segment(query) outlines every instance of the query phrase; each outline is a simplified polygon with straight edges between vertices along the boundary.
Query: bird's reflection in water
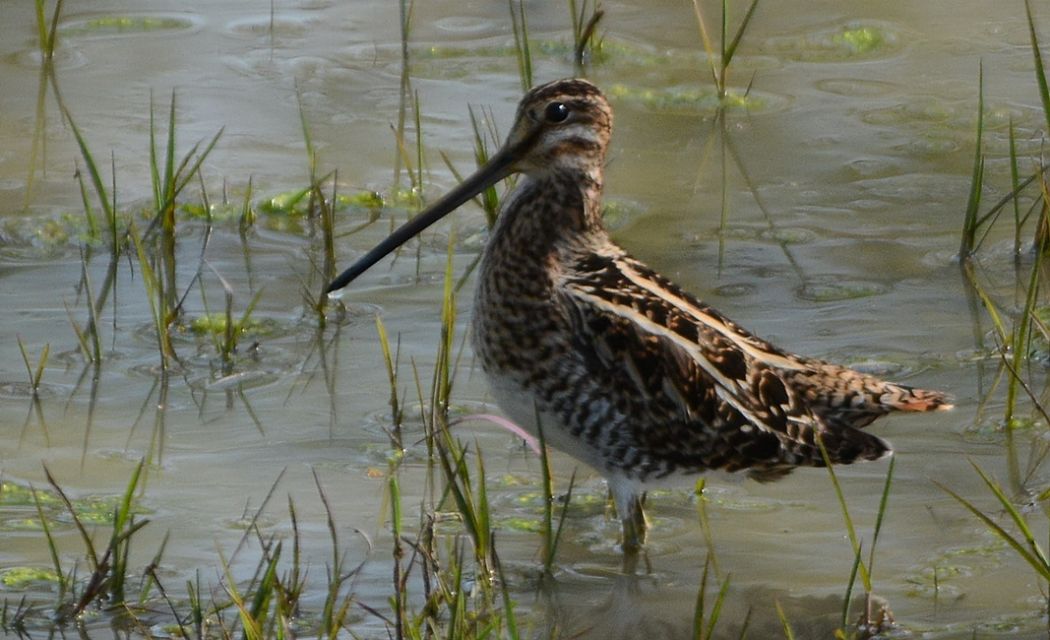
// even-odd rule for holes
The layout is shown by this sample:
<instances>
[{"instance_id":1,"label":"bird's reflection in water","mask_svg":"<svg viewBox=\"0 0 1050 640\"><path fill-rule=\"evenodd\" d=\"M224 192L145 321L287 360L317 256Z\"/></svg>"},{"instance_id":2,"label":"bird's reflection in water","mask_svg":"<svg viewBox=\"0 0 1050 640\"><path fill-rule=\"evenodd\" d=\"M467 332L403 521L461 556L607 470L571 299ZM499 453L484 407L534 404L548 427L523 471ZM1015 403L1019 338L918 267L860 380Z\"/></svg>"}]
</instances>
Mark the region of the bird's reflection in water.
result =
<instances>
[{"instance_id":1,"label":"bird's reflection in water","mask_svg":"<svg viewBox=\"0 0 1050 640\"><path fill-rule=\"evenodd\" d=\"M770 576L772 584L734 588L731 579L711 634L707 635L711 614L725 578L716 578L709 573L704 595L703 618L698 618L697 611L703 566L697 568L695 584L691 590L682 583L683 572L653 569L644 554L625 557L622 571L612 572L607 568L582 567L578 570L566 569L555 579L544 582L538 590L535 609L539 623L532 636L538 638L558 637L562 638L667 640L685 638L784 638L786 620L795 638L832 638L841 627L842 597L835 594L823 597L793 595L790 590L791 576ZM851 624L864 607L864 600L862 596L853 602ZM610 588L597 598L596 582L605 582ZM694 627L699 624L704 631L698 635Z\"/></svg>"}]
</instances>

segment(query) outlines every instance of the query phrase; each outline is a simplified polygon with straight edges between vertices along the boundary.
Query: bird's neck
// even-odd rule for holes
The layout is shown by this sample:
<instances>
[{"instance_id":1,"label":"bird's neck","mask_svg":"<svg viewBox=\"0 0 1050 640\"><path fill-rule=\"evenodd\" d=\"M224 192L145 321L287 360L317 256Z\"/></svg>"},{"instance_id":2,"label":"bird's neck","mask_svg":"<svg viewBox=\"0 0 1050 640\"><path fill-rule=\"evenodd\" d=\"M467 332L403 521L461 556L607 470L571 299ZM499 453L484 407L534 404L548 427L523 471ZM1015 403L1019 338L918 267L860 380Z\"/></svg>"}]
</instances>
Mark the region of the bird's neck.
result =
<instances>
[{"instance_id":1,"label":"bird's neck","mask_svg":"<svg viewBox=\"0 0 1050 640\"><path fill-rule=\"evenodd\" d=\"M601 218L602 172L598 170L561 171L522 176L517 185L507 196L496 222L490 242L497 243L510 242L520 247L523 243L539 249L553 250L568 243L587 240L594 235L604 236L606 232Z\"/></svg>"},{"instance_id":2,"label":"bird's neck","mask_svg":"<svg viewBox=\"0 0 1050 640\"><path fill-rule=\"evenodd\" d=\"M541 301L549 300L549 293L561 271L589 247L609 242L600 217L601 187L600 176L569 176L551 173L521 177L516 186L505 198L485 250L481 266L480 284L477 295L481 301L506 299Z\"/></svg>"}]
</instances>

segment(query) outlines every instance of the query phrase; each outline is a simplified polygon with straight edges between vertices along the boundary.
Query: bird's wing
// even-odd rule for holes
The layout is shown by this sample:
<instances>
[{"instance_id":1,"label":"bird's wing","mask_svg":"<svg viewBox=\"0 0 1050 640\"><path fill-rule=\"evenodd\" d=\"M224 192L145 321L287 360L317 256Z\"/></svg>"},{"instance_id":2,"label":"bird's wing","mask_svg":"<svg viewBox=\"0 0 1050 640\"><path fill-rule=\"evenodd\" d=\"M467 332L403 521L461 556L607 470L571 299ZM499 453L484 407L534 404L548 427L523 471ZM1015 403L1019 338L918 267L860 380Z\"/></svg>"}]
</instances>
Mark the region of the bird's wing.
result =
<instances>
[{"instance_id":1,"label":"bird's wing","mask_svg":"<svg viewBox=\"0 0 1050 640\"><path fill-rule=\"evenodd\" d=\"M789 354L754 336L639 262L624 255L593 254L575 263L572 270L563 274L559 290L565 301L580 350L597 370L619 370L625 373L619 380L628 387L618 392L640 405L632 412L643 425L634 426L654 438L684 441L698 437L697 448L713 448L718 468L734 466L728 454L736 452L739 468L822 464L818 434L833 463L880 458L891 450L885 441L848 426L831 425L810 408L808 394L789 382L815 363Z\"/></svg>"}]
</instances>

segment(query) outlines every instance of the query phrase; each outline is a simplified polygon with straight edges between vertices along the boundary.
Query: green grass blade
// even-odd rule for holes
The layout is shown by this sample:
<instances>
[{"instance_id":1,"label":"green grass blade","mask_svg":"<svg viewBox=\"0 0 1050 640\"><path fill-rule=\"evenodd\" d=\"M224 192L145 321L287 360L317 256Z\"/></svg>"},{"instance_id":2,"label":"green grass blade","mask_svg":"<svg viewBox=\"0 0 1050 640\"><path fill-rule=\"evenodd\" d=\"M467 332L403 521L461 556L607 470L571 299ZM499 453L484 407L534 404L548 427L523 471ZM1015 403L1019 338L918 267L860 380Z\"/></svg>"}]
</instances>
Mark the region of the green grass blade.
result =
<instances>
[{"instance_id":1,"label":"green grass blade","mask_svg":"<svg viewBox=\"0 0 1050 640\"><path fill-rule=\"evenodd\" d=\"M502 600L503 604L503 618L506 624L507 632L507 637L511 640L518 640L520 636L517 626L513 603L510 598L509 586L504 574L498 555L495 550L495 546L493 546L492 553L492 561L499 580Z\"/></svg>"},{"instance_id":2,"label":"green grass blade","mask_svg":"<svg viewBox=\"0 0 1050 640\"><path fill-rule=\"evenodd\" d=\"M174 191L170 198L166 203L174 204L174 201L193 177L196 175L203 163L213 150L224 133L225 127L219 129L213 137L208 141L203 150L199 150L200 142L194 145L190 152L184 157L179 166L179 171L176 175L178 179L175 185ZM191 158L194 160L190 163Z\"/></svg>"},{"instance_id":3,"label":"green grass blade","mask_svg":"<svg viewBox=\"0 0 1050 640\"><path fill-rule=\"evenodd\" d=\"M94 209L91 205L86 183L84 181L82 172L80 171L79 162L77 162L74 175L78 182L81 199L86 221L88 228L88 237L89 241L94 242L100 237L98 221L95 215Z\"/></svg>"},{"instance_id":4,"label":"green grass blade","mask_svg":"<svg viewBox=\"0 0 1050 640\"><path fill-rule=\"evenodd\" d=\"M729 11L729 0L722 0L722 11L720 25L720 56L720 73L724 85L726 71L728 67L728 63L726 59L726 47L728 27Z\"/></svg>"},{"instance_id":5,"label":"green grass blade","mask_svg":"<svg viewBox=\"0 0 1050 640\"><path fill-rule=\"evenodd\" d=\"M312 183L316 183L317 155L313 142L302 99L302 94L296 82L296 97L301 130L308 162L308 174Z\"/></svg>"},{"instance_id":6,"label":"green grass blade","mask_svg":"<svg viewBox=\"0 0 1050 640\"><path fill-rule=\"evenodd\" d=\"M720 574L718 560L714 542L714 536L710 524L710 520L706 509L707 499L704 495L706 484L706 479L702 477L696 482L694 489L694 494L697 500L697 511L700 527L707 550L707 557L711 559L712 566L716 574Z\"/></svg>"},{"instance_id":7,"label":"green grass blade","mask_svg":"<svg viewBox=\"0 0 1050 640\"><path fill-rule=\"evenodd\" d=\"M57 45L57 30L60 17L62 10L64 0L57 0L54 10L52 14L49 32L47 38L47 49L46 54L48 58L53 58L54 51Z\"/></svg>"},{"instance_id":8,"label":"green grass blade","mask_svg":"<svg viewBox=\"0 0 1050 640\"><path fill-rule=\"evenodd\" d=\"M377 314L375 320L384 362L386 368L390 393L389 403L391 408L393 446L400 450L403 446L401 431L403 412L400 406L398 391L399 385L397 360L392 351L387 331L380 315Z\"/></svg>"},{"instance_id":9,"label":"green grass blade","mask_svg":"<svg viewBox=\"0 0 1050 640\"><path fill-rule=\"evenodd\" d=\"M723 92L715 52L710 38L708 34L702 10L700 6L700 0L693 0L692 2L695 16L698 24L698 27L702 42L707 58L709 68L712 78L712 80L721 96Z\"/></svg>"},{"instance_id":10,"label":"green grass blade","mask_svg":"<svg viewBox=\"0 0 1050 640\"><path fill-rule=\"evenodd\" d=\"M1025 0L1025 7L1030 39L1033 55L1036 76L1039 88L1040 95L1048 128L1050 130L1050 92L1044 67L1032 12L1029 0Z\"/></svg>"},{"instance_id":11,"label":"green grass blade","mask_svg":"<svg viewBox=\"0 0 1050 640\"><path fill-rule=\"evenodd\" d=\"M165 165L161 190L161 211L165 208L169 202L174 202L175 162L175 149L176 141L175 137L176 125L176 93L173 89L171 94L169 112L167 139L165 154Z\"/></svg>"},{"instance_id":12,"label":"green grass blade","mask_svg":"<svg viewBox=\"0 0 1050 640\"><path fill-rule=\"evenodd\" d=\"M983 138L984 103L983 84L983 61L979 66L979 85L978 108L975 139L975 147L970 189L964 219L964 223L959 252L960 258L964 260L972 256L976 248L975 240L978 227L977 223L983 185L984 162L982 142Z\"/></svg>"},{"instance_id":13,"label":"green grass blade","mask_svg":"<svg viewBox=\"0 0 1050 640\"><path fill-rule=\"evenodd\" d=\"M552 560L557 556L557 551L564 527L572 497L576 475L576 469L574 468L567 486L564 503L560 512L557 527L554 534L552 546L550 552L550 556Z\"/></svg>"},{"instance_id":14,"label":"green grass blade","mask_svg":"<svg viewBox=\"0 0 1050 640\"><path fill-rule=\"evenodd\" d=\"M705 560L694 606L693 619L693 633L692 635L695 640L704 640L704 633L705 627L704 622L706 611L705 599L710 567L710 555Z\"/></svg>"},{"instance_id":15,"label":"green grass blade","mask_svg":"<svg viewBox=\"0 0 1050 640\"><path fill-rule=\"evenodd\" d=\"M66 578L62 568L56 542L51 532L49 523L44 513L42 505L38 494L35 488L31 486L30 489L38 516L40 520L42 530L47 543L53 567L59 583L59 593L58 600L60 604L64 598L67 587Z\"/></svg>"},{"instance_id":16,"label":"green grass blade","mask_svg":"<svg viewBox=\"0 0 1050 640\"><path fill-rule=\"evenodd\" d=\"M723 66L728 67L732 60L757 7L759 0L752 0L739 27L738 28L731 43L725 49Z\"/></svg>"},{"instance_id":17,"label":"green grass blade","mask_svg":"<svg viewBox=\"0 0 1050 640\"><path fill-rule=\"evenodd\" d=\"M997 310L994 302L980 284L977 279L973 266L969 263L963 263L963 270L972 289L979 297L983 306L987 311L993 323L1000 343L1005 343L1009 341L1009 334L1004 321Z\"/></svg>"},{"instance_id":18,"label":"green grass blade","mask_svg":"<svg viewBox=\"0 0 1050 640\"><path fill-rule=\"evenodd\" d=\"M424 152L422 120L421 111L421 104L418 91L413 92L413 114L416 136L415 135L416 165L417 174L415 182L418 186L418 197L423 200L424 196L424 189L425 185L424 178Z\"/></svg>"},{"instance_id":19,"label":"green grass blade","mask_svg":"<svg viewBox=\"0 0 1050 640\"><path fill-rule=\"evenodd\" d=\"M795 635L793 630L779 601L780 600L774 600L775 608L777 616L781 624L785 639L788 640L795 640Z\"/></svg>"},{"instance_id":20,"label":"green grass blade","mask_svg":"<svg viewBox=\"0 0 1050 640\"><path fill-rule=\"evenodd\" d=\"M158 149L156 139L156 118L154 97L151 89L150 94L149 127L149 159L151 183L153 191L154 203L154 210L158 212L161 208L163 200L163 191L158 156Z\"/></svg>"},{"instance_id":21,"label":"green grass blade","mask_svg":"<svg viewBox=\"0 0 1050 640\"><path fill-rule=\"evenodd\" d=\"M229 563L220 551L220 562L225 579L223 586L227 594L238 611L243 631L244 639L249 640L262 640L263 636L261 623L252 616L249 609L237 588Z\"/></svg>"},{"instance_id":22,"label":"green grass blade","mask_svg":"<svg viewBox=\"0 0 1050 640\"><path fill-rule=\"evenodd\" d=\"M79 345L82 354L89 362L94 360L92 355L88 337L85 330L77 322L73 316L73 312L65 301L63 301L67 315L69 321Z\"/></svg>"},{"instance_id":23,"label":"green grass blade","mask_svg":"<svg viewBox=\"0 0 1050 640\"><path fill-rule=\"evenodd\" d=\"M492 528L490 507L487 495L485 467L480 449L475 442L477 475L475 504L477 505L477 527L480 537L476 544L477 559L487 569L491 568L490 558L492 546Z\"/></svg>"},{"instance_id":24,"label":"green grass blade","mask_svg":"<svg viewBox=\"0 0 1050 640\"><path fill-rule=\"evenodd\" d=\"M1016 322L1011 342L1012 360L1007 388L1004 421L1008 427L1013 424L1013 414L1015 407L1018 386L1022 381L1019 374L1023 360L1030 355L1032 318L1034 317L1038 298L1040 277L1044 253L1043 247L1037 247L1034 260L1030 274L1024 307Z\"/></svg>"},{"instance_id":25,"label":"green grass blade","mask_svg":"<svg viewBox=\"0 0 1050 640\"><path fill-rule=\"evenodd\" d=\"M155 271L150 263L143 241L135 230L134 224L132 224L129 231L138 256L138 261L143 285L147 293L158 341L158 345L162 358L162 366L166 368L175 355L175 354L167 328L166 319L161 311L162 303L160 296L162 290Z\"/></svg>"},{"instance_id":26,"label":"green grass blade","mask_svg":"<svg viewBox=\"0 0 1050 640\"><path fill-rule=\"evenodd\" d=\"M261 580L256 588L249 611L253 619L263 621L267 619L272 601L276 594L275 592L278 581L277 570L282 548L282 544L278 542L274 547L272 554L267 562L265 571Z\"/></svg>"},{"instance_id":27,"label":"green grass blade","mask_svg":"<svg viewBox=\"0 0 1050 640\"><path fill-rule=\"evenodd\" d=\"M531 54L529 46L528 31L528 26L525 9L525 3L521 0L517 0L517 11L514 5L515 0L508 0L508 6L510 11L515 44L515 50L518 66L520 80L523 93L528 91L533 86L533 78Z\"/></svg>"},{"instance_id":28,"label":"green grass blade","mask_svg":"<svg viewBox=\"0 0 1050 640\"><path fill-rule=\"evenodd\" d=\"M91 537L84 526L72 503L55 479L48 468L44 466L45 477L60 499L73 521L84 543L92 571L97 571L100 566L100 561Z\"/></svg>"},{"instance_id":29,"label":"green grass blade","mask_svg":"<svg viewBox=\"0 0 1050 640\"><path fill-rule=\"evenodd\" d=\"M896 458L891 456L888 466L886 477L876 517L876 521L874 526L868 564L867 566L868 570L873 572L874 568L875 552L888 504L889 495L891 490Z\"/></svg>"},{"instance_id":30,"label":"green grass blade","mask_svg":"<svg viewBox=\"0 0 1050 640\"><path fill-rule=\"evenodd\" d=\"M27 372L29 385L34 394L38 391L44 368L49 352L49 344L45 345L36 368L31 365L25 346L20 336L16 336L17 343Z\"/></svg>"},{"instance_id":31,"label":"green grass blade","mask_svg":"<svg viewBox=\"0 0 1050 640\"><path fill-rule=\"evenodd\" d=\"M543 538L544 546L543 561L545 573L550 574L553 566L553 487L548 448L546 447L545 434L539 412L536 410L536 427L540 450L541 470L541 488L543 503Z\"/></svg>"},{"instance_id":32,"label":"green grass blade","mask_svg":"<svg viewBox=\"0 0 1050 640\"><path fill-rule=\"evenodd\" d=\"M100 204L104 211L108 220L116 220L116 214L112 207L111 202L97 165L85 139L65 105L60 103L63 114L73 133L82 156L87 166L89 176L94 187Z\"/></svg>"},{"instance_id":33,"label":"green grass blade","mask_svg":"<svg viewBox=\"0 0 1050 640\"><path fill-rule=\"evenodd\" d=\"M713 638L715 626L719 620L722 609L728 594L730 583L730 576L727 575L723 581L711 610L708 616L708 623L706 629L706 638Z\"/></svg>"},{"instance_id":34,"label":"green grass blade","mask_svg":"<svg viewBox=\"0 0 1050 640\"><path fill-rule=\"evenodd\" d=\"M1012 193L1017 193L1020 183L1015 131L1013 119L1012 116L1009 121L1009 149L1010 169ZM1022 221L1020 211L1020 204L1017 198L1015 197L1011 199L1014 213L1014 252L1015 256L1019 255L1021 251L1021 233Z\"/></svg>"},{"instance_id":35,"label":"green grass blade","mask_svg":"<svg viewBox=\"0 0 1050 640\"><path fill-rule=\"evenodd\" d=\"M45 0L35 0L35 13L37 30L38 44L39 50L46 56L46 51L49 49L45 13Z\"/></svg>"},{"instance_id":36,"label":"green grass blade","mask_svg":"<svg viewBox=\"0 0 1050 640\"><path fill-rule=\"evenodd\" d=\"M850 611L853 597L853 593L860 567L862 563L862 554L855 554L847 584L846 591L843 597L843 601L842 614L840 622L841 628L845 628L849 625Z\"/></svg>"},{"instance_id":37,"label":"green grass blade","mask_svg":"<svg viewBox=\"0 0 1050 640\"><path fill-rule=\"evenodd\" d=\"M124 601L124 583L127 570L127 542L133 532L145 524L145 522L134 524L132 520L132 504L145 463L145 459L141 459L133 471L116 512L112 528L112 533L110 545L113 552L113 564L110 591L110 602L116 604Z\"/></svg>"},{"instance_id":38,"label":"green grass blade","mask_svg":"<svg viewBox=\"0 0 1050 640\"><path fill-rule=\"evenodd\" d=\"M833 467L830 457L819 435L816 440L831 481L844 518L850 543L855 556L861 558L861 545L858 537L842 490ZM867 568L861 560L859 567L865 591L870 593L872 589L872 582Z\"/></svg>"}]
</instances>

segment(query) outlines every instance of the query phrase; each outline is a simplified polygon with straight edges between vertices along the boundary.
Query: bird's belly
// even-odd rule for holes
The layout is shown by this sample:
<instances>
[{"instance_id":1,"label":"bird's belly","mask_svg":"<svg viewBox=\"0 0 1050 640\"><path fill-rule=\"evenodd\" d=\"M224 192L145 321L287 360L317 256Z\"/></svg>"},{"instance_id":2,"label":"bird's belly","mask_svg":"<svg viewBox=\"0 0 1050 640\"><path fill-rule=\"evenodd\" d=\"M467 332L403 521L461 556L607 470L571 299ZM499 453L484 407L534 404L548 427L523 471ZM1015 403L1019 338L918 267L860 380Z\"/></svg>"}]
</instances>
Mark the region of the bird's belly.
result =
<instances>
[{"instance_id":1,"label":"bird's belly","mask_svg":"<svg viewBox=\"0 0 1050 640\"><path fill-rule=\"evenodd\" d=\"M593 468L614 483L625 483L638 491L651 488L688 489L694 486L700 473L707 475L713 474L723 482L738 483L745 477L741 474L707 469L673 469L666 473L639 473L639 469L625 468L605 439L596 442L588 441L583 435L574 435L574 428L556 413L540 409L538 396L525 387L512 376L486 372L491 394L505 415L517 425L532 435L539 437L539 426L542 426L544 440L547 445L569 455Z\"/></svg>"},{"instance_id":2,"label":"bird's belly","mask_svg":"<svg viewBox=\"0 0 1050 640\"><path fill-rule=\"evenodd\" d=\"M544 402L539 395L519 382L515 376L496 372L486 372L491 394L503 412L517 425L532 435L539 437L542 428L542 437L547 445L566 453L604 473L607 471L607 462L601 454L598 448L572 433L573 430L558 413L544 408Z\"/></svg>"}]
</instances>

